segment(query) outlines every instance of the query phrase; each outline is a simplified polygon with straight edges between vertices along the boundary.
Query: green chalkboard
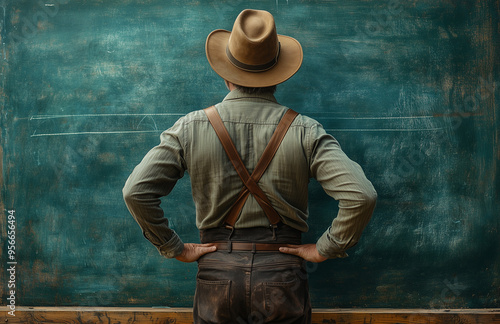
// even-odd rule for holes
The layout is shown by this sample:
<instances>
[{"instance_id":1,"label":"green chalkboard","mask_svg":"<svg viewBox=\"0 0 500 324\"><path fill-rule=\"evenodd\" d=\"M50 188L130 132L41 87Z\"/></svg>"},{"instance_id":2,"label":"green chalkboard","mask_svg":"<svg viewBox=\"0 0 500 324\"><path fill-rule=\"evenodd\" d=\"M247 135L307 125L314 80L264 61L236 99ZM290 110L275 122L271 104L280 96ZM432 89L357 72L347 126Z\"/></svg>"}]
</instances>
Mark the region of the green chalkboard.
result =
<instances>
[{"instance_id":1,"label":"green chalkboard","mask_svg":"<svg viewBox=\"0 0 500 324\"><path fill-rule=\"evenodd\" d=\"M377 209L359 244L349 252L350 258L309 265L313 307L474 308L500 307L500 271L499 90L499 1L391 0L363 1L240 1L88 0L2 1L1 29L1 146L2 266L2 305L10 304L13 289L17 306L191 306L196 266L162 258L141 232L123 203L121 189L132 169L159 140L159 135L185 113L217 103L226 95L224 84L208 65L204 51L205 37L216 28L231 29L235 17L243 8L266 9L275 16L279 33L293 36L303 44L304 65L294 77L278 87L277 99L283 104L318 120L341 144L345 152L362 166L379 193ZM163 202L172 226L185 241L198 241L188 175ZM312 180L310 187L310 229L304 240L313 243L330 223L338 205ZM13 276L16 289L8 286Z\"/></svg>"}]
</instances>

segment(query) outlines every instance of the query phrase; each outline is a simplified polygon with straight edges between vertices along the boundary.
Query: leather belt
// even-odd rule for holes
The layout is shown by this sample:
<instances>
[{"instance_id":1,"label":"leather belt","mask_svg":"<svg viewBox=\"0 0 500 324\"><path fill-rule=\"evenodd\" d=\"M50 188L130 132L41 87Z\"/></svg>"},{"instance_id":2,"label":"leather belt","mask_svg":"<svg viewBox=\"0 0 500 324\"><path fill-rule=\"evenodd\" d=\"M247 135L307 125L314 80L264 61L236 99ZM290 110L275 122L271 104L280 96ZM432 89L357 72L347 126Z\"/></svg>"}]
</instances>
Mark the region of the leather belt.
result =
<instances>
[{"instance_id":1,"label":"leather belt","mask_svg":"<svg viewBox=\"0 0 500 324\"><path fill-rule=\"evenodd\" d=\"M225 242L216 242L211 244L217 247L217 250L228 250L229 252L234 251L244 251L259 252L257 251L264 252L279 251L279 247L288 247L288 244L270 243L260 243L242 242L238 242L229 241Z\"/></svg>"}]
</instances>

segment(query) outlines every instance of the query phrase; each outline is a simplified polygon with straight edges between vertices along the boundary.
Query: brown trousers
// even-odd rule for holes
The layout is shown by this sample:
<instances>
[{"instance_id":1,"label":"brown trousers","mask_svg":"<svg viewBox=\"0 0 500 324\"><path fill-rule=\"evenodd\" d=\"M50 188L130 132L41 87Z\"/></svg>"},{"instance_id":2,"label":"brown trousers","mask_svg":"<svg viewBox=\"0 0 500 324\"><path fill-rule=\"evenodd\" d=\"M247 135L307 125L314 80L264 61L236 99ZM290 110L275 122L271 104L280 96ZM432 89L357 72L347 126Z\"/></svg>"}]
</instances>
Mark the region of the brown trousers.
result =
<instances>
[{"instance_id":1,"label":"brown trousers","mask_svg":"<svg viewBox=\"0 0 500 324\"><path fill-rule=\"evenodd\" d=\"M229 251L225 250L207 254L198 260L198 269L196 290L194 302L194 323L239 323L243 324L280 323L289 323L306 324L311 323L311 309L305 261L298 257L277 252ZM231 241L241 241L250 242L300 244L300 232L286 226L280 226L276 233L277 240L272 240L273 232L268 228L259 228L236 230L231 237ZM230 231L225 229L216 229L201 232L202 243L220 241L228 238Z\"/></svg>"}]
</instances>

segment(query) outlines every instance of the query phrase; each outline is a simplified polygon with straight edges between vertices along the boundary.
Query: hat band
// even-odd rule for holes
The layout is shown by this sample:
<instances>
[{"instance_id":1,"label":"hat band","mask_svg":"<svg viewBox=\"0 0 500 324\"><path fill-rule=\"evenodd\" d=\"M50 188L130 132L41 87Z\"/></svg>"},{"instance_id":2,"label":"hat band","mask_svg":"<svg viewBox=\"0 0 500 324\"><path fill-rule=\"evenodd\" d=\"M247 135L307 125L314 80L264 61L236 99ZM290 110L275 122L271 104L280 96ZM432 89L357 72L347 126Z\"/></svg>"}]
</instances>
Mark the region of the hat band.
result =
<instances>
[{"instance_id":1,"label":"hat band","mask_svg":"<svg viewBox=\"0 0 500 324\"><path fill-rule=\"evenodd\" d=\"M226 54L230 62L238 68L242 70L248 71L251 72L261 72L266 71L270 69L275 66L277 62L279 57L281 44L278 41L278 50L276 55L272 60L267 63L258 65L252 65L246 64L238 60L234 57L230 51L228 45L226 48Z\"/></svg>"}]
</instances>

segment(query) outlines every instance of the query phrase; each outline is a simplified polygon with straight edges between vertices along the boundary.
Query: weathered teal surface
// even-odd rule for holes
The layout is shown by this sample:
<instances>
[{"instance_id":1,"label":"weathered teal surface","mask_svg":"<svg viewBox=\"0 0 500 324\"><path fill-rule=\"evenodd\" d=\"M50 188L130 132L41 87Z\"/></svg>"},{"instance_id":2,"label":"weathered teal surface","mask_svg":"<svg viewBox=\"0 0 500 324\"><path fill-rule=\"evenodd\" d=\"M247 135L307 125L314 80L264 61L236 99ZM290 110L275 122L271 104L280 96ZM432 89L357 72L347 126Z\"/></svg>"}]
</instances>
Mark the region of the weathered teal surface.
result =
<instances>
[{"instance_id":1,"label":"weathered teal surface","mask_svg":"<svg viewBox=\"0 0 500 324\"><path fill-rule=\"evenodd\" d=\"M500 307L500 228L499 133L499 1L392 0L370 1L146 1L87 0L3 1L1 76L2 180L2 269L7 266L7 210L16 210L16 304L28 306L191 306L197 265L163 259L143 236L122 201L121 189L129 173L151 147L158 143L160 132L172 125L180 115L218 103L226 94L224 84L210 68L204 53L204 39L214 28L230 29L237 14L244 8L266 9L273 13L280 33L294 36L303 44L304 64L296 76L278 88L278 101L319 120L339 141L347 154L360 163L380 194L377 209L360 243L349 252L350 258L309 265L313 307L474 308ZM172 225L185 241L198 241L188 176L184 177L164 203ZM310 231L304 238L312 243L330 223L337 206L313 181L310 188ZM7 271L1 271L2 305L8 304Z\"/></svg>"}]
</instances>

